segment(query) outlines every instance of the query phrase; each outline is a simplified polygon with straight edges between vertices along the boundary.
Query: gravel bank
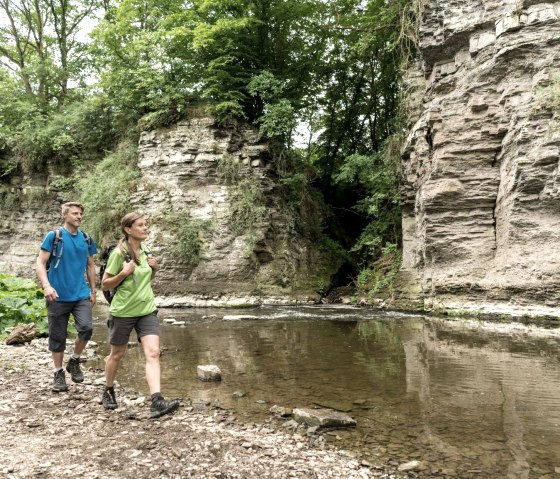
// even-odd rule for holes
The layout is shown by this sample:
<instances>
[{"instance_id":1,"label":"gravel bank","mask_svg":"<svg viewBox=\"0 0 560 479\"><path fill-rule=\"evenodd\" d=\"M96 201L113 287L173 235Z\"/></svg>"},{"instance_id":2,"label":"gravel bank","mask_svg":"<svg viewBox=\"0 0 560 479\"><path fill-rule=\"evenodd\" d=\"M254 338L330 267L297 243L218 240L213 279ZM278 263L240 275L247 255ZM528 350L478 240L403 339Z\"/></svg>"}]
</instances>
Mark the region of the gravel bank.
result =
<instances>
[{"instance_id":1,"label":"gravel bank","mask_svg":"<svg viewBox=\"0 0 560 479\"><path fill-rule=\"evenodd\" d=\"M0 449L0 475L6 478L153 478L402 478L418 476L396 471L395 465L374 465L361 463L350 453L327 444L322 433L308 434L304 426L287 428L282 421L247 425L238 424L230 411L215 410L199 411L185 398L177 413L155 420L149 419L149 403L119 388L120 406L116 411L106 412L98 403L103 372L85 369L86 381L80 385L72 384L67 374L69 392L59 394L51 392L52 365L44 338L27 345L19 347L0 345Z\"/></svg>"}]
</instances>

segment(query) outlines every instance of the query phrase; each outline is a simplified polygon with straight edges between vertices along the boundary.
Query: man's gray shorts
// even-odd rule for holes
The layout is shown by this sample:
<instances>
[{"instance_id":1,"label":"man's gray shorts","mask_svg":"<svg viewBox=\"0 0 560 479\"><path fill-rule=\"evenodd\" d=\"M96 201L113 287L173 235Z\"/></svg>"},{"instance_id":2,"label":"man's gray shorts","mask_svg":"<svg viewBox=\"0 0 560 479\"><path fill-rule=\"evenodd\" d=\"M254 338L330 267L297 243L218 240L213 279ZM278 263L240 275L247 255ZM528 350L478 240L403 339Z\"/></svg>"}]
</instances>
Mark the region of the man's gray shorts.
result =
<instances>
[{"instance_id":1,"label":"man's gray shorts","mask_svg":"<svg viewBox=\"0 0 560 479\"><path fill-rule=\"evenodd\" d=\"M112 345L123 345L128 343L132 328L136 331L139 342L143 336L150 335L154 335L159 336L159 327L157 317L157 311L155 311L151 314L139 317L115 317L110 314L107 321L107 325L109 329L109 343Z\"/></svg>"},{"instance_id":2,"label":"man's gray shorts","mask_svg":"<svg viewBox=\"0 0 560 479\"><path fill-rule=\"evenodd\" d=\"M92 322L92 304L89 298L74 302L46 301L49 331L49 350L52 352L64 352L66 345L67 331L70 314L74 315L74 321L76 329L78 333L78 338L82 340L87 341L91 338L93 325Z\"/></svg>"}]
</instances>

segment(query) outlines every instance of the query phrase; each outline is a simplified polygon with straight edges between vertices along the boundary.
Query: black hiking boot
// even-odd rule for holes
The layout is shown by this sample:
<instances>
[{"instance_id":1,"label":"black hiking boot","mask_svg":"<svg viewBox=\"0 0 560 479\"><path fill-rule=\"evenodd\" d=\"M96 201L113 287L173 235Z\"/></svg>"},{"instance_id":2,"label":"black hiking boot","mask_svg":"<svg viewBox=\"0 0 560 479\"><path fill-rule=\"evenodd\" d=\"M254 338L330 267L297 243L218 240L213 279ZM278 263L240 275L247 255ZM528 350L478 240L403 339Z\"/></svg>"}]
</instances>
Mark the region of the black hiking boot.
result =
<instances>
[{"instance_id":1,"label":"black hiking boot","mask_svg":"<svg viewBox=\"0 0 560 479\"><path fill-rule=\"evenodd\" d=\"M101 402L103 406L106 410L113 410L118 408L118 405L116 400L116 396L115 392L113 388L106 388L103 393L101 398Z\"/></svg>"},{"instance_id":2,"label":"black hiking boot","mask_svg":"<svg viewBox=\"0 0 560 479\"><path fill-rule=\"evenodd\" d=\"M179 405L179 400L166 400L161 396L154 399L151 404L150 413L150 418L157 418L174 411L178 409Z\"/></svg>"},{"instance_id":3,"label":"black hiking boot","mask_svg":"<svg viewBox=\"0 0 560 479\"><path fill-rule=\"evenodd\" d=\"M80 365L80 358L76 359L71 356L66 367L66 371L70 373L72 381L76 383L80 383L84 381L84 376L81 370Z\"/></svg>"},{"instance_id":4,"label":"black hiking boot","mask_svg":"<svg viewBox=\"0 0 560 479\"><path fill-rule=\"evenodd\" d=\"M53 384L52 389L55 392L63 392L68 390L68 388L65 379L65 374L63 369L60 370L55 372L54 375L54 380Z\"/></svg>"}]
</instances>

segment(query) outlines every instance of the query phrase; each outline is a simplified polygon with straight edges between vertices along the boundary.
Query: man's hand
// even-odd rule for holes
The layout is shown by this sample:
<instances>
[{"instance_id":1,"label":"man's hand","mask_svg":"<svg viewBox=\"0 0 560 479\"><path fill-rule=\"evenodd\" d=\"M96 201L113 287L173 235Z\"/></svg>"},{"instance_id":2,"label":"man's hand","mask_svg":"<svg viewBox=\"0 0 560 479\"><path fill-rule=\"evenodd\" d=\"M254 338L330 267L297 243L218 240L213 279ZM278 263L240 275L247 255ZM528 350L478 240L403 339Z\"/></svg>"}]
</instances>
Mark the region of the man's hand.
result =
<instances>
[{"instance_id":1,"label":"man's hand","mask_svg":"<svg viewBox=\"0 0 560 479\"><path fill-rule=\"evenodd\" d=\"M97 294L96 290L92 289L90 291L90 301L94 306L96 303L97 298Z\"/></svg>"},{"instance_id":2,"label":"man's hand","mask_svg":"<svg viewBox=\"0 0 560 479\"><path fill-rule=\"evenodd\" d=\"M44 295L46 300L51 301L51 302L56 301L59 296L55 289L49 284L44 289Z\"/></svg>"}]
</instances>

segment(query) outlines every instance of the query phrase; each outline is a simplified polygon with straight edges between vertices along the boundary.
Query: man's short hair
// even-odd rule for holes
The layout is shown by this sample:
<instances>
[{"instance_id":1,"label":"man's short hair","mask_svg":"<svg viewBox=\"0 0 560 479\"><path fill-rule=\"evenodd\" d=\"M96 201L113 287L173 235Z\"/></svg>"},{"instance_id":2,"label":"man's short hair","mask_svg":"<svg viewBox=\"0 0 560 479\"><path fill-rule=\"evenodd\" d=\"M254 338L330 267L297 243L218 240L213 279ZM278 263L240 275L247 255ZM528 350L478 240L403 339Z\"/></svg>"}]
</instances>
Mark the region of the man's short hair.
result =
<instances>
[{"instance_id":1,"label":"man's short hair","mask_svg":"<svg viewBox=\"0 0 560 479\"><path fill-rule=\"evenodd\" d=\"M63 204L62 205L61 210L61 214L63 218L69 212L70 208L75 207L77 207L81 209L82 215L84 211L84 207L81 203L77 202L67 202Z\"/></svg>"}]
</instances>

